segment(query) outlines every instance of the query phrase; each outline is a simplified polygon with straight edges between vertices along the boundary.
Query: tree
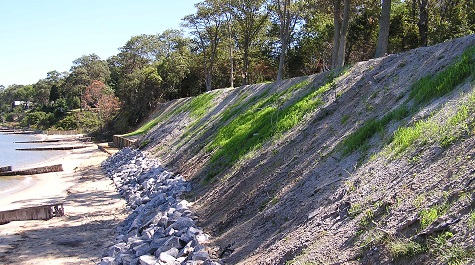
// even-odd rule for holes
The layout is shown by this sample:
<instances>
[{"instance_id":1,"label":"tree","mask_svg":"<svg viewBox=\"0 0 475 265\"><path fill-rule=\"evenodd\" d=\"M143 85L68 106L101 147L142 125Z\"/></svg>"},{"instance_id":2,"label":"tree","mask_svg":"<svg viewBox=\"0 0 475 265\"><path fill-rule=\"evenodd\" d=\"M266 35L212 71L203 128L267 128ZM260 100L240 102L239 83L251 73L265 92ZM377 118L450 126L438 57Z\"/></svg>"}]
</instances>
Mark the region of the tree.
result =
<instances>
[{"instance_id":1,"label":"tree","mask_svg":"<svg viewBox=\"0 0 475 265\"><path fill-rule=\"evenodd\" d=\"M417 24L419 29L420 42L420 46L427 46L428 44L428 21L429 23L428 8L429 0L417 0L419 9L419 20Z\"/></svg>"},{"instance_id":2,"label":"tree","mask_svg":"<svg viewBox=\"0 0 475 265\"><path fill-rule=\"evenodd\" d=\"M198 49L202 56L203 60L203 67L205 78L206 90L208 91L212 90L213 72L217 57L219 43L221 39L221 31L224 24L224 20L223 11L219 5L215 5L213 1L206 1L195 4L197 10L196 14L186 16L183 20L185 26L191 29L191 34L195 36Z\"/></svg>"},{"instance_id":3,"label":"tree","mask_svg":"<svg viewBox=\"0 0 475 265\"><path fill-rule=\"evenodd\" d=\"M102 82L96 80L91 83L85 90L82 96L82 103L84 108L89 110L96 109L98 110L100 120L104 123L108 122L119 106L119 102L118 98L114 96L113 91L109 88Z\"/></svg>"},{"instance_id":4,"label":"tree","mask_svg":"<svg viewBox=\"0 0 475 265\"><path fill-rule=\"evenodd\" d=\"M95 54L91 54L89 55L85 55L73 61L73 66L71 67L69 76L66 79L64 84L65 92L69 102L70 107L78 107L82 106L80 101L85 89L94 81L99 81L105 83L109 80L110 76L110 72L108 67L107 62L101 60L100 57ZM79 106L76 106L75 99L79 99Z\"/></svg>"},{"instance_id":5,"label":"tree","mask_svg":"<svg viewBox=\"0 0 475 265\"><path fill-rule=\"evenodd\" d=\"M283 73L285 58L290 41L291 36L294 31L295 27L300 16L299 4L294 0L272 0L273 5L272 8L277 18L278 23L279 27L279 35L281 46L280 52L279 59L277 78L277 82L281 81L283 77Z\"/></svg>"},{"instance_id":6,"label":"tree","mask_svg":"<svg viewBox=\"0 0 475 265\"><path fill-rule=\"evenodd\" d=\"M240 0L236 1L230 1L229 6L232 18L236 23L235 30L236 42L239 48L242 52L243 70L242 68L243 76L243 80L242 84L245 85L249 83L250 56L251 48L253 47L258 36L262 31L265 25L268 20L269 12L265 7L265 0Z\"/></svg>"},{"instance_id":7,"label":"tree","mask_svg":"<svg viewBox=\"0 0 475 265\"><path fill-rule=\"evenodd\" d=\"M379 29L378 40L375 53L375 58L384 56L387 52L388 44L389 32L390 22L391 4L391 0L382 0L381 16L379 20Z\"/></svg>"},{"instance_id":8,"label":"tree","mask_svg":"<svg viewBox=\"0 0 475 265\"><path fill-rule=\"evenodd\" d=\"M350 0L344 0L344 6L343 13L341 13L341 0L334 0L334 35L332 55L332 68L340 68L344 66L346 39L348 30L349 16Z\"/></svg>"}]
</instances>

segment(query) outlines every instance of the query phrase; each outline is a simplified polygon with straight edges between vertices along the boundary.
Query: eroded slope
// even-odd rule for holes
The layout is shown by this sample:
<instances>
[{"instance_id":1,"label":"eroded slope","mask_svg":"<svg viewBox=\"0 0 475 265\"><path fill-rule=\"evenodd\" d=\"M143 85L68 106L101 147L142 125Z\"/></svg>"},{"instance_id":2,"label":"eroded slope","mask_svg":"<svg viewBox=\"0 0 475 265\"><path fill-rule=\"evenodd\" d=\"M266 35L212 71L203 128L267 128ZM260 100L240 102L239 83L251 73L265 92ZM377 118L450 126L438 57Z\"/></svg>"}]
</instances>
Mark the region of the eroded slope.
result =
<instances>
[{"instance_id":1,"label":"eroded slope","mask_svg":"<svg viewBox=\"0 0 475 265\"><path fill-rule=\"evenodd\" d=\"M473 85L474 61L473 52L468 55L468 70L452 70L464 51L475 45L475 35L437 45L359 63L339 73L330 72L268 84L253 85L239 88L218 90L193 98L170 102L158 109L152 128L142 139L142 147L161 160L164 164L193 181L194 189L189 195L199 216L199 225L213 235L214 253L230 264L312 264L359 263L366 264L413 263L434 264L473 260L472 237L475 224L473 183L474 107ZM429 86L446 87L451 89L424 98L415 93L421 89L414 85L442 76Z\"/></svg>"}]
</instances>

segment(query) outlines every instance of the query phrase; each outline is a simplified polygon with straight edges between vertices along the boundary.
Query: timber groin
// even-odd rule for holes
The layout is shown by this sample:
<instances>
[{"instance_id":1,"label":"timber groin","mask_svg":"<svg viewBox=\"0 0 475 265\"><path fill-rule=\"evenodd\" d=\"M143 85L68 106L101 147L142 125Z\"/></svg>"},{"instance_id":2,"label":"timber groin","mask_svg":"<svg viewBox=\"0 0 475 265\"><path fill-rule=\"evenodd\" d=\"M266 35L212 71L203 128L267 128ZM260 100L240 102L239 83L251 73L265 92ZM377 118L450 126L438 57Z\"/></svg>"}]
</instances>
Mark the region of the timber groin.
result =
<instances>
[{"instance_id":1,"label":"timber groin","mask_svg":"<svg viewBox=\"0 0 475 265\"><path fill-rule=\"evenodd\" d=\"M127 147L132 146L136 143L137 139L138 138L126 137L122 135L114 135L113 137L113 141L114 145L120 149Z\"/></svg>"},{"instance_id":2,"label":"timber groin","mask_svg":"<svg viewBox=\"0 0 475 265\"><path fill-rule=\"evenodd\" d=\"M54 217L59 217L64 215L64 211L63 202L59 203L44 205L23 208L19 209L3 211L0 211L0 225L8 223L12 221L16 221L39 220L48 220Z\"/></svg>"},{"instance_id":3,"label":"timber groin","mask_svg":"<svg viewBox=\"0 0 475 265\"><path fill-rule=\"evenodd\" d=\"M53 143L72 142L76 141L81 142L92 142L92 138L90 137L80 137L78 138L57 139L41 140L23 141L18 141L13 143L23 144L30 143L34 144L39 143Z\"/></svg>"},{"instance_id":4,"label":"timber groin","mask_svg":"<svg viewBox=\"0 0 475 265\"><path fill-rule=\"evenodd\" d=\"M7 176L28 175L42 174L46 173L57 172L63 171L62 163L58 165L46 166L21 170L12 171L10 166L10 171L6 171L2 172L0 170L0 176Z\"/></svg>"},{"instance_id":5,"label":"timber groin","mask_svg":"<svg viewBox=\"0 0 475 265\"><path fill-rule=\"evenodd\" d=\"M45 147L27 148L18 148L14 150L23 151L48 151L63 150L67 150L80 149L88 147L87 145L83 145L79 146L63 146Z\"/></svg>"},{"instance_id":6,"label":"timber groin","mask_svg":"<svg viewBox=\"0 0 475 265\"><path fill-rule=\"evenodd\" d=\"M0 172L3 172L12 171L12 166L2 166L4 167L0 167Z\"/></svg>"}]
</instances>

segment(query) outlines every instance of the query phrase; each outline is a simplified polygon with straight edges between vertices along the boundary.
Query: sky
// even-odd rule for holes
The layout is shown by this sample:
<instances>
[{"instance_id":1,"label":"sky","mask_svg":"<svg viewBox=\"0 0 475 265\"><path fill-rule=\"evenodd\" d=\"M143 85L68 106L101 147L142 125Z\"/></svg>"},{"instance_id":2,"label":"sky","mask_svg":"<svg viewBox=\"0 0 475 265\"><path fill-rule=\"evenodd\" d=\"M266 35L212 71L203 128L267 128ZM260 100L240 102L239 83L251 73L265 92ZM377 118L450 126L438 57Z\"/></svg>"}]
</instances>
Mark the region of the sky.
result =
<instances>
[{"instance_id":1,"label":"sky","mask_svg":"<svg viewBox=\"0 0 475 265\"><path fill-rule=\"evenodd\" d=\"M144 34L157 34L169 29L179 29L183 17L196 12L194 5L200 0L53 0L0 0L0 85L8 86L14 84L33 84L46 77L48 72L55 70L61 72L70 70L74 60L84 55L95 53L104 60L118 53L120 48L133 36Z\"/></svg>"}]
</instances>

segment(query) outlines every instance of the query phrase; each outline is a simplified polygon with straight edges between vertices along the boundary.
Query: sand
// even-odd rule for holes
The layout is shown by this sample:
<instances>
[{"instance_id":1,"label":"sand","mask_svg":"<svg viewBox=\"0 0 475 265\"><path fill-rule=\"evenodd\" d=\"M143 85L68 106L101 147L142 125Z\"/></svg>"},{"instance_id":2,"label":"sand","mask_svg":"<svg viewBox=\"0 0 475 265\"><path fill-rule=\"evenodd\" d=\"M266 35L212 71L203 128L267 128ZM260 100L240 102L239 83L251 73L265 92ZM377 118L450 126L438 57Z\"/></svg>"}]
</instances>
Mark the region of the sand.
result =
<instances>
[{"instance_id":1,"label":"sand","mask_svg":"<svg viewBox=\"0 0 475 265\"><path fill-rule=\"evenodd\" d=\"M64 202L65 217L56 217L47 221L15 221L0 226L0 264L97 264L107 247L113 244L116 233L115 226L126 217L125 204L116 191L112 181L105 176L100 169L100 163L109 156L105 153L100 151L95 144L87 148L69 151L65 151L63 155L41 165L63 164L63 172L43 174L34 176L36 184L18 193L0 198L0 210L5 210L60 201Z\"/></svg>"}]
</instances>

